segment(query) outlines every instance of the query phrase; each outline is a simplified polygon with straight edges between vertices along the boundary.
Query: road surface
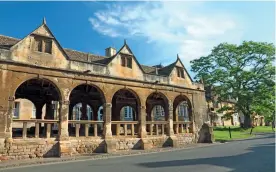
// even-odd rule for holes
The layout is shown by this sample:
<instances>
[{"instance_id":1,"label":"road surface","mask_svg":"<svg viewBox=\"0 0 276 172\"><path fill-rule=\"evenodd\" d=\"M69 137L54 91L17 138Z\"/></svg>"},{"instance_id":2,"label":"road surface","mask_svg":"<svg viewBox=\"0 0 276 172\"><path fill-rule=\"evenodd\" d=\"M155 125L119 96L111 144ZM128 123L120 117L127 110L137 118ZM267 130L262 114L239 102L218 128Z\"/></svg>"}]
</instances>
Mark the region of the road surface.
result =
<instances>
[{"instance_id":1,"label":"road surface","mask_svg":"<svg viewBox=\"0 0 276 172\"><path fill-rule=\"evenodd\" d=\"M275 138L273 134L266 134L261 136L247 140L231 142L214 146L197 148L170 152L164 152L152 154L133 156L97 160L77 161L53 164L24 167L1 170L0 171L13 172L231 172L275 172Z\"/></svg>"}]
</instances>

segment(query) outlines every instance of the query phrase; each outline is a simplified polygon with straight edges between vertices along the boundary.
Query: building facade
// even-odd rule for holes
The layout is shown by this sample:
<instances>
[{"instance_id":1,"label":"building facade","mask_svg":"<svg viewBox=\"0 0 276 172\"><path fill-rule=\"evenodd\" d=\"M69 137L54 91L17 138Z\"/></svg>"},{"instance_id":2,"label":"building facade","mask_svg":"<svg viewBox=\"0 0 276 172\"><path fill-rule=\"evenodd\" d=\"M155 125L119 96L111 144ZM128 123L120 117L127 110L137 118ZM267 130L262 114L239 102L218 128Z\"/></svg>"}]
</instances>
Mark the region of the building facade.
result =
<instances>
[{"instance_id":1,"label":"building facade","mask_svg":"<svg viewBox=\"0 0 276 172\"><path fill-rule=\"evenodd\" d=\"M178 56L172 64L165 66L158 65L154 66L146 66L140 64L125 41L119 51L111 47L106 49L105 56L96 55L63 48L56 39L44 20L42 24L22 39L18 39L0 35L0 139L0 154L10 159L76 155L97 152L109 152L121 150L140 149L149 149L154 147L173 146L178 146L205 140L200 132L203 124L208 120L204 88L202 84L194 83ZM19 110L23 99L33 106L23 113Z\"/></svg>"},{"instance_id":2,"label":"building facade","mask_svg":"<svg viewBox=\"0 0 276 172\"><path fill-rule=\"evenodd\" d=\"M224 100L218 100L219 96L214 94L215 93L211 90L214 88L210 87L205 88L207 111L209 118L209 120L213 126L241 126L244 122L244 116L242 112L239 112L233 113L235 106L236 101L232 99ZM257 126L264 126L265 124L264 120L264 116L259 115L255 113L251 114L252 125ZM220 111L221 109L227 107L228 110ZM229 114L231 114L230 116L229 118Z\"/></svg>"}]
</instances>

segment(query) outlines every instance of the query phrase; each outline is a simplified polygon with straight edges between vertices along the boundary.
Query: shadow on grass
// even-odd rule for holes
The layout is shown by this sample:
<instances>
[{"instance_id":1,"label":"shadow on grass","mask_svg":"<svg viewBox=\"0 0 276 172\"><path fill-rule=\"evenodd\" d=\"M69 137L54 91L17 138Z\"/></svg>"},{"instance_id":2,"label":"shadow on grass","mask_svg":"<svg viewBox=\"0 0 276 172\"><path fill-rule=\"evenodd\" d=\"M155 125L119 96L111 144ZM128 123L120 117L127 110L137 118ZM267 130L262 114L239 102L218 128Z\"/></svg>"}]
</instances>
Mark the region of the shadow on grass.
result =
<instances>
[{"instance_id":1,"label":"shadow on grass","mask_svg":"<svg viewBox=\"0 0 276 172\"><path fill-rule=\"evenodd\" d=\"M213 157L207 158L190 159L184 160L176 160L156 162L139 163L138 166L141 166L145 168L157 168L172 167L189 166L194 165L192 166L201 165L207 165L218 166L227 168L231 169L232 172L254 172L261 171L270 172L275 171L274 168L275 156L274 158L275 152L275 145L274 143L270 143L268 144L264 144L258 145L254 147L250 147L247 151L249 151L249 152L241 154L230 156ZM266 166L260 166L260 162L262 162L262 164L266 164Z\"/></svg>"}]
</instances>

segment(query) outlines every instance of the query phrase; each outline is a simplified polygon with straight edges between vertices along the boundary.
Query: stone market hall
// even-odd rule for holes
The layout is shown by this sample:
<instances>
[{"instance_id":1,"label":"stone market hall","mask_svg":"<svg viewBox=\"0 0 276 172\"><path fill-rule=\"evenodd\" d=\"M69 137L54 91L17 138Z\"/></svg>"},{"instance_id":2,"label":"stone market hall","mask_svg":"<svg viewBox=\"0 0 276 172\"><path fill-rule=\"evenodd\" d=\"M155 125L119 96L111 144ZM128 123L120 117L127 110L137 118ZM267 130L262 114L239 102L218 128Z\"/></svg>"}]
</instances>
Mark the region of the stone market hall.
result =
<instances>
[{"instance_id":1,"label":"stone market hall","mask_svg":"<svg viewBox=\"0 0 276 172\"><path fill-rule=\"evenodd\" d=\"M207 120L207 113L204 86L193 81L177 55L174 62L166 66L159 65L149 66L140 64L128 45L125 41L119 51L111 47L105 49L105 56L97 55L64 48L59 43L47 25L45 18L41 25L22 39L13 38L8 36L0 35L0 156L10 159L18 159L42 157L67 156L81 155L95 153L108 153L116 151L138 149L147 149L170 146L177 147L206 140L206 133L201 133L202 127Z\"/></svg>"}]
</instances>

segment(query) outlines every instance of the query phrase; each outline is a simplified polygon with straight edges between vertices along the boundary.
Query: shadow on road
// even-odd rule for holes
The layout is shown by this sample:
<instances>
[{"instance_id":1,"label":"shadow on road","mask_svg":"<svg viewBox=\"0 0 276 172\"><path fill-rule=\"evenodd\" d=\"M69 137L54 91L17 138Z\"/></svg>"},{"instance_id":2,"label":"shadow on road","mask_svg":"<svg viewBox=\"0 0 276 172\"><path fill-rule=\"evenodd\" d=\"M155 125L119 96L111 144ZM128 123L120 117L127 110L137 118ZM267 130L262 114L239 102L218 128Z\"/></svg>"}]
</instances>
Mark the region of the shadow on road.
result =
<instances>
[{"instance_id":1,"label":"shadow on road","mask_svg":"<svg viewBox=\"0 0 276 172\"><path fill-rule=\"evenodd\" d=\"M249 151L249 152L242 154L231 156L212 157L210 158L191 159L185 160L179 160L167 161L155 162L141 163L137 165L140 166L147 168L152 168L173 167L178 166L201 165L208 165L219 166L228 168L232 169L232 172L251 172L258 171L270 172L275 171L274 167L275 159L274 154L275 156L275 145L274 143L270 143L268 144L264 144L258 145L254 147L250 147L247 151ZM267 166L260 168L259 162L262 162L262 164L267 164ZM263 163L266 162L268 163Z\"/></svg>"},{"instance_id":2,"label":"shadow on road","mask_svg":"<svg viewBox=\"0 0 276 172\"><path fill-rule=\"evenodd\" d=\"M275 134L273 133L257 133L259 134L255 134L255 137L249 138L242 140L231 140L226 142L240 141L239 142L251 140L267 139L271 138L275 138Z\"/></svg>"}]
</instances>

